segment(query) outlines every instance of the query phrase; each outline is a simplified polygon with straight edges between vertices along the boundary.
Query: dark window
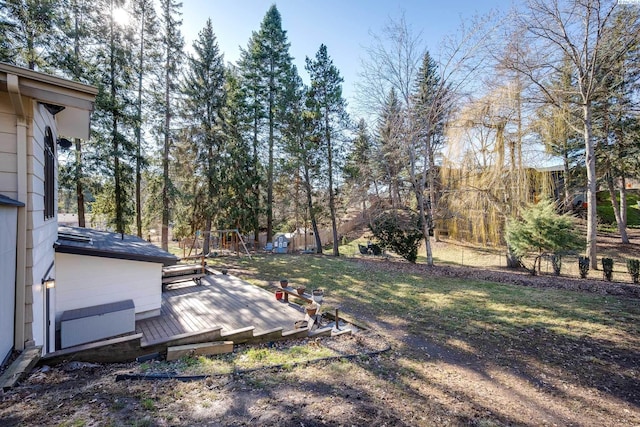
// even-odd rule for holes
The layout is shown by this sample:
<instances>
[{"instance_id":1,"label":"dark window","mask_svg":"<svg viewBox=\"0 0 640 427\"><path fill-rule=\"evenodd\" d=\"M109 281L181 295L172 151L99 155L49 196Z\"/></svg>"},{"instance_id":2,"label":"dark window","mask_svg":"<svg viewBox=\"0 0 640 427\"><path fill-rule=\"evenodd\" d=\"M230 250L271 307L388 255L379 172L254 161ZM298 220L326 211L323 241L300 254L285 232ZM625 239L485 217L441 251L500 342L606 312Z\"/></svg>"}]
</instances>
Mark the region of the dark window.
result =
<instances>
[{"instance_id":1,"label":"dark window","mask_svg":"<svg viewBox=\"0 0 640 427\"><path fill-rule=\"evenodd\" d=\"M51 129L47 126L45 130L44 151L44 216L45 220L55 217L55 159L54 155L55 151L54 141Z\"/></svg>"}]
</instances>

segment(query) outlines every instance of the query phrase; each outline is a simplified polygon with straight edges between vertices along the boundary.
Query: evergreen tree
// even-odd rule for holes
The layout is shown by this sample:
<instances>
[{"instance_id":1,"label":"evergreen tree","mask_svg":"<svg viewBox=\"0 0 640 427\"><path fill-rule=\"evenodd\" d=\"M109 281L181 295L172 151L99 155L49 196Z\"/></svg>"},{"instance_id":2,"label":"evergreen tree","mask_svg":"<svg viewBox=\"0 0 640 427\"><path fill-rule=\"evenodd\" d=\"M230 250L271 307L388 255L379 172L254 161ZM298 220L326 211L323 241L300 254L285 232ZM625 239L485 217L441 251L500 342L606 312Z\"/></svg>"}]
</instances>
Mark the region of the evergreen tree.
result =
<instances>
[{"instance_id":1,"label":"evergreen tree","mask_svg":"<svg viewBox=\"0 0 640 427\"><path fill-rule=\"evenodd\" d=\"M287 78L292 63L292 59L289 53L289 44L286 33L282 28L281 16L276 6L272 5L266 14L261 24L259 31L253 34L246 50L242 52L241 59L239 64L244 82L248 87L247 95L254 113L254 124L253 129L254 139L253 143L256 161L258 159L259 143L260 138L266 147L267 154L266 177L266 190L267 242L271 242L273 234L273 196L274 174L274 153L277 148L276 143L280 138L280 119L286 100L284 95ZM260 137L264 131L264 138Z\"/></svg>"},{"instance_id":2,"label":"evergreen tree","mask_svg":"<svg viewBox=\"0 0 640 427\"><path fill-rule=\"evenodd\" d=\"M243 104L249 112L251 149L250 154L255 178L252 182L252 197L253 201L251 223L254 236L254 247L258 247L259 242L260 224L259 220L262 212L261 203L261 197L262 178L260 158L260 135L266 115L263 103L264 95L264 89L261 84L261 55L260 46L257 41L257 36L255 32L250 39L246 50L242 50L238 66L239 70L239 84L243 89L241 93L246 97Z\"/></svg>"},{"instance_id":3,"label":"evergreen tree","mask_svg":"<svg viewBox=\"0 0 640 427\"><path fill-rule=\"evenodd\" d=\"M59 3L57 10L57 25L60 30L55 46L54 63L55 67L62 71L64 75L76 81L92 84L96 84L96 74L91 72L93 66L91 62L93 58L93 52L87 47L93 45L92 36L93 20L91 16L93 1L89 0L70 0ZM74 138L75 154L73 173L73 180L67 181L69 185L73 184L75 188L78 222L79 227L86 227L85 212L85 183L86 179L83 167L83 142L78 138Z\"/></svg>"},{"instance_id":4,"label":"evergreen tree","mask_svg":"<svg viewBox=\"0 0 640 427\"><path fill-rule=\"evenodd\" d=\"M320 167L321 152L319 142L319 137L313 132L319 117L312 112L307 110L307 100L311 106L315 100L309 97L309 92L298 75L297 68L293 66L290 75L290 80L286 87L288 91L287 97L290 101L283 117L283 134L285 142L285 152L289 155L293 168L300 177L304 190L306 202L306 211L309 217L315 239L316 253L322 253L322 244L318 226L317 214L318 208L314 200L314 188L318 178Z\"/></svg>"},{"instance_id":5,"label":"evergreen tree","mask_svg":"<svg viewBox=\"0 0 640 427\"><path fill-rule=\"evenodd\" d=\"M560 256L569 252L584 248L585 241L576 232L571 216L565 215L560 215L556 212L554 204L547 200L543 200L538 203L530 206L522 212L522 218L514 218L509 221L506 232L506 240L509 247L520 258L530 255L534 256L533 266L528 270L533 274L540 271L542 256L547 255Z\"/></svg>"},{"instance_id":6,"label":"evergreen tree","mask_svg":"<svg viewBox=\"0 0 640 427\"><path fill-rule=\"evenodd\" d=\"M346 111L346 103L342 95L342 84L343 80L328 54L326 46L322 43L314 59L306 58L306 69L310 76L311 84L309 95L312 111L318 118L316 131L326 156L327 166L326 174L328 181L329 209L331 218L333 239L333 256L339 256L339 241L337 232L336 211L336 198L334 186L334 174L337 170L342 153L340 142L348 123L348 117Z\"/></svg>"},{"instance_id":7,"label":"evergreen tree","mask_svg":"<svg viewBox=\"0 0 640 427\"><path fill-rule=\"evenodd\" d=\"M224 175L225 179L225 190L222 195L228 203L225 228L236 228L243 234L249 231L255 231L255 206L259 204L259 198L253 191L258 185L260 179L256 159L253 155L251 142L253 138L252 128L254 116L253 111L247 103L246 87L242 86L238 71L235 67L229 67L225 74L225 101L222 124L228 152L228 158Z\"/></svg>"},{"instance_id":8,"label":"evergreen tree","mask_svg":"<svg viewBox=\"0 0 640 427\"><path fill-rule=\"evenodd\" d=\"M108 176L113 178L112 196L113 203L104 203L105 209L114 209L103 213L108 215L108 222L119 233L126 233L132 210L130 192L132 181L132 169L131 164L135 156L135 148L130 135L135 118L131 97L132 79L130 64L132 60L131 41L125 27L121 28L115 21L113 13L116 8L121 7L123 3L119 0L107 0L99 5L95 28L98 45L96 56L96 70L99 77L98 83L99 91L96 100L96 110L93 115L95 125L93 142L96 148L87 159L102 170Z\"/></svg>"},{"instance_id":9,"label":"evergreen tree","mask_svg":"<svg viewBox=\"0 0 640 427\"><path fill-rule=\"evenodd\" d=\"M438 202L436 183L436 175L435 154L444 144L444 129L452 107L451 102L450 90L439 75L437 64L427 51L424 55L421 66L417 74L414 92L411 98L411 108L409 138L409 171L416 199L425 245L427 257L427 265L433 265L433 260L430 239L433 229L434 212Z\"/></svg>"},{"instance_id":10,"label":"evergreen tree","mask_svg":"<svg viewBox=\"0 0 640 427\"><path fill-rule=\"evenodd\" d=\"M212 226L216 216L223 212L224 207L219 197L222 188L226 154L225 139L222 132L222 110L225 100L224 87L225 81L223 61L223 57L219 50L215 35L209 19L193 45L194 55L188 57L188 70L184 79L185 111L188 123L192 129L190 134L197 151L199 164L206 186L204 193L205 211L204 243L203 250L205 254L209 252L209 245Z\"/></svg>"},{"instance_id":11,"label":"evergreen tree","mask_svg":"<svg viewBox=\"0 0 640 427\"><path fill-rule=\"evenodd\" d=\"M614 45L622 40L627 46L626 54L611 58L605 57L608 71L603 78L605 88L594 103L594 134L600 141L596 147L597 169L603 177L610 195L614 215L622 243L629 243L627 228L626 180L630 177L640 149L640 144L637 138L640 122L637 112L637 101L640 90L640 41L636 35L625 34L624 21L630 19L629 15L637 17L640 15L635 9L622 8L617 12L605 39L605 43ZM616 190L619 190L620 202L618 205Z\"/></svg>"},{"instance_id":12,"label":"evergreen tree","mask_svg":"<svg viewBox=\"0 0 640 427\"><path fill-rule=\"evenodd\" d=\"M181 20L179 20L181 3L171 0L161 0L161 41L162 57L164 64L163 73L159 76L159 88L158 111L163 117L158 134L162 137L162 167L163 175L162 198L162 216L161 245L164 250L168 250L168 232L170 217L170 207L173 194L173 187L170 174L170 154L172 145L175 138L175 132L172 126L172 120L176 114L176 96L179 90L179 78L183 52L183 38L180 30Z\"/></svg>"},{"instance_id":13,"label":"evergreen tree","mask_svg":"<svg viewBox=\"0 0 640 427\"><path fill-rule=\"evenodd\" d=\"M356 134L352 142L352 150L347 157L344 170L344 176L346 183L350 184L354 188L362 202L363 206L363 214L366 209L366 199L372 185L377 186L373 173L373 147L370 135L366 123L364 119L360 119L356 126Z\"/></svg>"},{"instance_id":14,"label":"evergreen tree","mask_svg":"<svg viewBox=\"0 0 640 427\"><path fill-rule=\"evenodd\" d=\"M159 68L159 55L158 22L153 0L135 0L132 4L133 19L136 29L136 41L137 57L135 63L135 72L137 79L137 88L135 134L136 142L135 173L136 231L138 236L142 238L142 215L143 211L142 190L142 172L147 163L143 151L143 122L144 112L150 108L149 95L144 83L149 77L153 70Z\"/></svg>"},{"instance_id":15,"label":"evergreen tree","mask_svg":"<svg viewBox=\"0 0 640 427\"><path fill-rule=\"evenodd\" d=\"M1 60L5 61L34 70L36 69L45 70L49 68L50 57L48 58L49 49L52 45L51 40L52 33L54 29L55 1L51 0L1 0L0 5L0 48Z\"/></svg>"},{"instance_id":16,"label":"evergreen tree","mask_svg":"<svg viewBox=\"0 0 640 427\"><path fill-rule=\"evenodd\" d=\"M398 207L402 206L402 198L401 194L402 180L402 176L404 168L407 163L403 145L405 131L404 126L404 119L401 105L394 88L391 88L389 92L378 122L377 136L378 142L378 167L385 184L389 191L389 199L392 207Z\"/></svg>"}]
</instances>

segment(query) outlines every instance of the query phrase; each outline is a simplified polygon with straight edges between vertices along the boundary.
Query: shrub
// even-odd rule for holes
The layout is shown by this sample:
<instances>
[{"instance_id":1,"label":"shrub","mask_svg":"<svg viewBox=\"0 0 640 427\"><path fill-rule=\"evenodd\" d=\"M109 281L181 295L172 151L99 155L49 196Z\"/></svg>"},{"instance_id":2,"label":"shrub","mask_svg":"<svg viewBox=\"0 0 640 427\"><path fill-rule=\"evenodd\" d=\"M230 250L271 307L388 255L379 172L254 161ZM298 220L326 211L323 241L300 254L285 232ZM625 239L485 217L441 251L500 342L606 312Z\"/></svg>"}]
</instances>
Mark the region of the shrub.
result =
<instances>
[{"instance_id":1,"label":"shrub","mask_svg":"<svg viewBox=\"0 0 640 427\"><path fill-rule=\"evenodd\" d=\"M590 267L589 262L589 257L580 256L578 259L579 273L581 278L586 278Z\"/></svg>"},{"instance_id":2,"label":"shrub","mask_svg":"<svg viewBox=\"0 0 640 427\"><path fill-rule=\"evenodd\" d=\"M559 276L561 271L562 260L562 256L559 254L554 254L551 256L551 260L554 273L557 276Z\"/></svg>"},{"instance_id":3,"label":"shrub","mask_svg":"<svg viewBox=\"0 0 640 427\"><path fill-rule=\"evenodd\" d=\"M633 283L637 283L639 282L640 270L640 260L636 259L627 259L626 261L627 269L632 279Z\"/></svg>"},{"instance_id":4,"label":"shrub","mask_svg":"<svg viewBox=\"0 0 640 427\"><path fill-rule=\"evenodd\" d=\"M382 212L373 218L369 226L373 234L379 241L381 247L391 250L412 263L416 263L418 248L423 237L420 219L416 214L408 210L395 209L397 210L387 210Z\"/></svg>"},{"instance_id":5,"label":"shrub","mask_svg":"<svg viewBox=\"0 0 640 427\"><path fill-rule=\"evenodd\" d=\"M604 278L608 281L612 281L613 269L613 263L614 265L613 259L609 258L602 258L602 262Z\"/></svg>"},{"instance_id":6,"label":"shrub","mask_svg":"<svg viewBox=\"0 0 640 427\"><path fill-rule=\"evenodd\" d=\"M556 212L555 206L549 199L528 207L523 211L521 219L511 219L507 225L506 236L507 243L512 252L522 260L524 256L534 255L533 267L527 269L533 274L540 271L541 258L546 255L558 256L584 247L584 242L575 228L572 218L567 215L561 215Z\"/></svg>"}]
</instances>

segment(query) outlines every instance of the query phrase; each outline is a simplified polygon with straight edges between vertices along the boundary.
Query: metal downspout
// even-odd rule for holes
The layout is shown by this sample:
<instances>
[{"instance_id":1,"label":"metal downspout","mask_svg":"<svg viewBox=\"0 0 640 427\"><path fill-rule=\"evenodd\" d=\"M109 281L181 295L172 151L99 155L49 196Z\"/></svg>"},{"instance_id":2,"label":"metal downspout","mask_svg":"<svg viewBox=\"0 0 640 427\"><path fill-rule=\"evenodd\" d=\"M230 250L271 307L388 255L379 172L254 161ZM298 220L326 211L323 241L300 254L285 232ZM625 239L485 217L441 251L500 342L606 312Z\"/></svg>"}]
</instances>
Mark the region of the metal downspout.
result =
<instances>
[{"instance_id":1,"label":"metal downspout","mask_svg":"<svg viewBox=\"0 0 640 427\"><path fill-rule=\"evenodd\" d=\"M24 203L24 207L18 207L16 261L15 326L14 335L14 349L23 350L25 346L25 311L26 295L27 225L27 211L28 207L27 192L27 120L19 87L19 80L17 75L7 74L7 87L16 117L17 188L17 200Z\"/></svg>"}]
</instances>

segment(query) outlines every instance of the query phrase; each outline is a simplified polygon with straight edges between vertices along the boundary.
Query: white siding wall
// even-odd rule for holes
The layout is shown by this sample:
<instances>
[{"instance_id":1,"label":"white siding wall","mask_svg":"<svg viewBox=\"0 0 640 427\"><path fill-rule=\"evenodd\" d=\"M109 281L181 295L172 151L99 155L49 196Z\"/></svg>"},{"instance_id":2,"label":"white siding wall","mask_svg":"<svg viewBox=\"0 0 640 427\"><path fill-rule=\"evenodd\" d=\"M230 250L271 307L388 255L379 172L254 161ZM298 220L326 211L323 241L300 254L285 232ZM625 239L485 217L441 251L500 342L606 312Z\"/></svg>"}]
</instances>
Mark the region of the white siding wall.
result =
<instances>
[{"instance_id":1,"label":"white siding wall","mask_svg":"<svg viewBox=\"0 0 640 427\"><path fill-rule=\"evenodd\" d=\"M56 303L55 314L57 323L64 311L92 306L129 299L133 300L135 305L136 319L140 318L139 314L161 309L161 296L162 264L155 263L56 253Z\"/></svg>"},{"instance_id":2,"label":"white siding wall","mask_svg":"<svg viewBox=\"0 0 640 427\"><path fill-rule=\"evenodd\" d=\"M2 238L0 238L0 364L13 348L14 338L14 320L15 298L16 250L17 207L0 206L0 229Z\"/></svg>"},{"instance_id":3,"label":"white siding wall","mask_svg":"<svg viewBox=\"0 0 640 427\"><path fill-rule=\"evenodd\" d=\"M28 193L27 200L28 209L27 216L27 286L32 283L32 333L36 345L43 345L45 334L45 318L46 308L45 291L41 283L49 267L54 260L55 256L53 245L57 238L57 220L55 216L45 221L44 216L44 136L46 126L50 126L55 140L57 133L54 119L39 103L33 103L33 111L34 117L28 138L27 153L27 189ZM50 277L56 277L56 270L54 267L49 274ZM52 321L51 330L54 327Z\"/></svg>"},{"instance_id":4,"label":"white siding wall","mask_svg":"<svg viewBox=\"0 0 640 427\"><path fill-rule=\"evenodd\" d=\"M0 92L0 193L10 198L17 199L17 171L16 148L16 119L8 93L4 92Z\"/></svg>"}]
</instances>

